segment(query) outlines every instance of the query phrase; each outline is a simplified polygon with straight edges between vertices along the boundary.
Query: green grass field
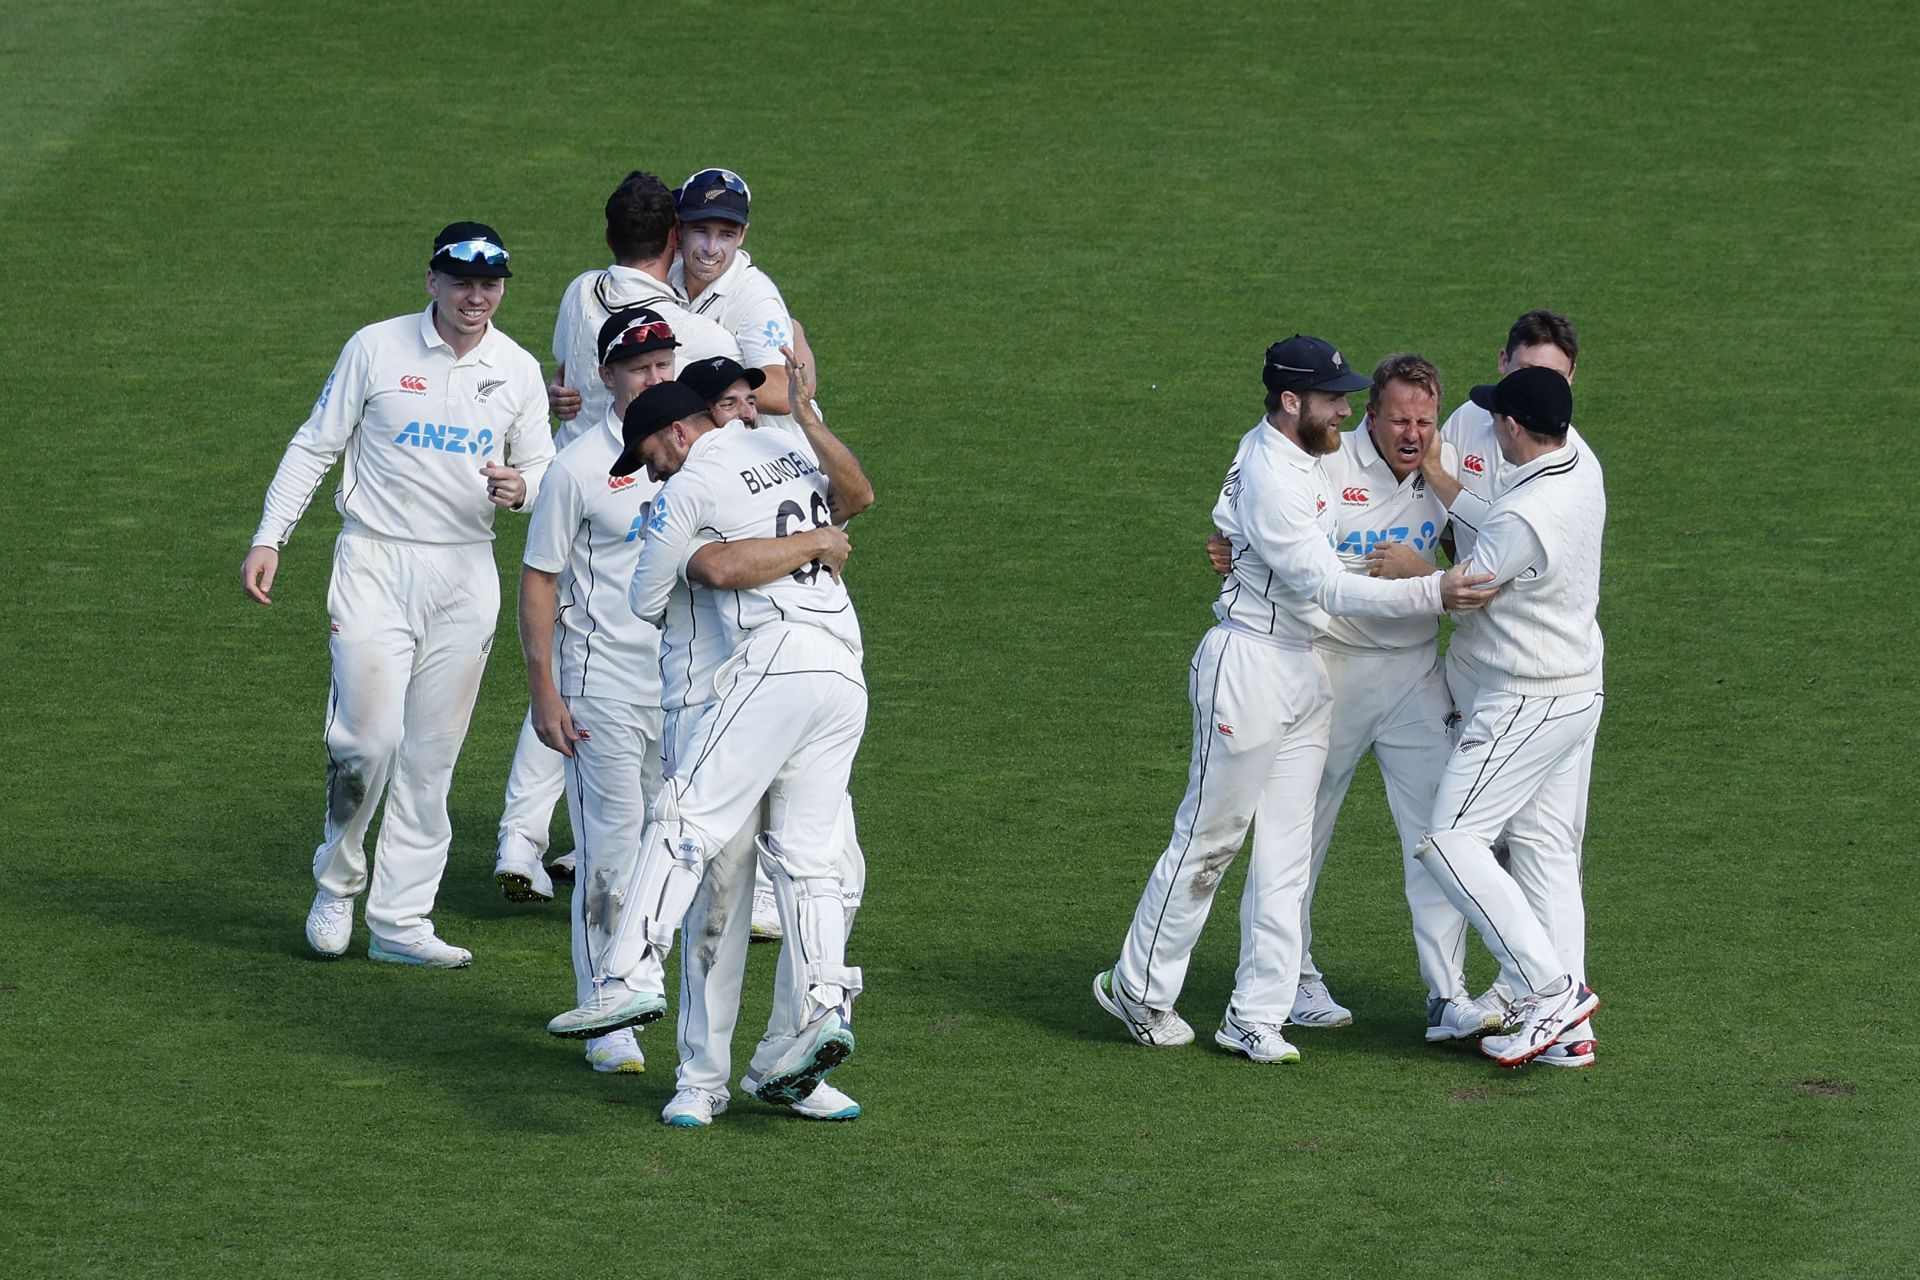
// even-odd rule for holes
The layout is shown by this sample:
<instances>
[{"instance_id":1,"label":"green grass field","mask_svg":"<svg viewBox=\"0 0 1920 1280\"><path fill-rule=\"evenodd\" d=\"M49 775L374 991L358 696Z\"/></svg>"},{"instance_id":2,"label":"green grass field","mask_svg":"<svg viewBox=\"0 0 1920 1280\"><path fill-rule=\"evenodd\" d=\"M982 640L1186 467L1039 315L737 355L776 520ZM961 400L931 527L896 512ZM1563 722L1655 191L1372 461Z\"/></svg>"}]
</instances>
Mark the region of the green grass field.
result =
<instances>
[{"instance_id":1,"label":"green grass field","mask_svg":"<svg viewBox=\"0 0 1920 1280\"><path fill-rule=\"evenodd\" d=\"M1920 244L1920 22L1908 5L1216 5L1197 13L1055 4L747 4L696 9L0 0L0 399L8 418L0 535L9 554L0 710L0 1275L13 1276L764 1274L1887 1276L1915 1273L1920 1150L1915 1025L1915 578L1900 541ZM510 907L490 884L494 823L525 691L509 609L453 790L454 849L435 920L479 958L461 974L399 970L310 959L301 932L320 817L331 504L317 501L287 551L270 611L243 600L236 574L275 462L353 328L418 306L430 236L455 217L493 222L516 255L500 326L543 357L565 281L602 261L600 203L632 166L675 180L708 162L742 170L758 197L750 246L809 328L825 369L822 401L878 486L849 573L867 635L873 714L854 784L872 876L853 951L868 973L858 1058L836 1079L867 1107L856 1125L804 1126L745 1101L707 1133L664 1130L672 1036L652 1030L645 1077L596 1077L541 1025L571 997L563 909ZM1570 312L1583 331L1578 418L1610 476L1608 712L1595 768L1588 863L1592 979L1608 1002L1596 1070L1511 1072L1426 1046L1393 835L1371 766L1356 783L1316 909L1316 954L1358 1023L1302 1037L1299 1069L1135 1048L1090 1000L1180 798L1187 752L1186 661L1211 618L1201 539L1233 443L1257 415L1263 347L1300 328L1332 337L1359 365L1410 347L1440 363L1452 404L1487 376L1512 316L1536 304ZM1197 957L1183 1008L1207 1026L1231 989L1237 872ZM756 948L745 1027L764 1017L773 957ZM500 562L513 569L525 522L503 518Z\"/></svg>"}]
</instances>

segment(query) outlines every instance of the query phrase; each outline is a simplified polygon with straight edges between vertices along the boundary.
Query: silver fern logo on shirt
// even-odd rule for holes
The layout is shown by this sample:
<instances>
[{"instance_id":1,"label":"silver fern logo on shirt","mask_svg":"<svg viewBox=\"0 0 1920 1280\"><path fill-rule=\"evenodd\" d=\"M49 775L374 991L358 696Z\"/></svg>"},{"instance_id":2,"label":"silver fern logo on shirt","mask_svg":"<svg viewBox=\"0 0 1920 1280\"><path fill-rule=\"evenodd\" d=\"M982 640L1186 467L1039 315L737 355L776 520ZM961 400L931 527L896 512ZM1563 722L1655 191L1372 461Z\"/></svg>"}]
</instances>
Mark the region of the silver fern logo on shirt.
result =
<instances>
[{"instance_id":1,"label":"silver fern logo on shirt","mask_svg":"<svg viewBox=\"0 0 1920 1280\"><path fill-rule=\"evenodd\" d=\"M489 380L481 382L477 390L475 399L484 404L494 391L505 385L504 380Z\"/></svg>"}]
</instances>

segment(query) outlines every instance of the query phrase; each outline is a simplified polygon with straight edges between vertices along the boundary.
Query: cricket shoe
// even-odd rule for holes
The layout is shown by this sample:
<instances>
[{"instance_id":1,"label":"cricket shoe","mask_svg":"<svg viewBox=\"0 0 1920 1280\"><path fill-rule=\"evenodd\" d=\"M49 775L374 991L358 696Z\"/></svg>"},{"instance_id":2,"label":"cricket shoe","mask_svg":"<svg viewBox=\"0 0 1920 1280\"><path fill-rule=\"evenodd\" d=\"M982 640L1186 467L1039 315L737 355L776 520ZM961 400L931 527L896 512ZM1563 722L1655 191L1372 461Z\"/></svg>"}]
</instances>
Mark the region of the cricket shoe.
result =
<instances>
[{"instance_id":1,"label":"cricket shoe","mask_svg":"<svg viewBox=\"0 0 1920 1280\"><path fill-rule=\"evenodd\" d=\"M666 1002L663 994L637 990L618 978L595 979L591 994L582 1004L550 1020L546 1029L556 1037L576 1039L593 1038L656 1020L665 1013Z\"/></svg>"},{"instance_id":2,"label":"cricket shoe","mask_svg":"<svg viewBox=\"0 0 1920 1280\"><path fill-rule=\"evenodd\" d=\"M1196 1037L1193 1028L1172 1009L1151 1009L1126 998L1114 984L1111 970L1096 975L1093 984L1093 995L1102 1008L1125 1024L1130 1036L1139 1043L1152 1047L1178 1047L1192 1043Z\"/></svg>"},{"instance_id":3,"label":"cricket shoe","mask_svg":"<svg viewBox=\"0 0 1920 1280\"><path fill-rule=\"evenodd\" d=\"M1535 1065L1569 1068L1579 1068L1593 1065L1597 1057L1597 1041L1588 1038L1573 1040L1559 1039L1534 1059Z\"/></svg>"},{"instance_id":4,"label":"cricket shoe","mask_svg":"<svg viewBox=\"0 0 1920 1280\"><path fill-rule=\"evenodd\" d=\"M815 1092L827 1073L847 1060L855 1048L854 1035L844 1014L837 1007L821 1013L796 1036L792 1047L763 1074L755 1092L760 1099L778 1105L795 1106Z\"/></svg>"},{"instance_id":5,"label":"cricket shoe","mask_svg":"<svg viewBox=\"0 0 1920 1280\"><path fill-rule=\"evenodd\" d=\"M472 962L473 957L470 951L446 943L430 933L426 938L410 943L384 943L376 938L371 940L368 951L369 959L381 962L422 967L456 969L468 967Z\"/></svg>"},{"instance_id":6,"label":"cricket shoe","mask_svg":"<svg viewBox=\"0 0 1920 1280\"><path fill-rule=\"evenodd\" d=\"M1519 1029L1510 1035L1487 1037L1480 1042L1481 1053L1494 1059L1503 1067L1519 1067L1548 1051L1564 1032L1579 1025L1600 1007L1600 1000L1588 986L1577 982L1569 975L1564 975L1547 987L1529 994L1520 1001L1517 1012L1520 1019Z\"/></svg>"},{"instance_id":7,"label":"cricket shoe","mask_svg":"<svg viewBox=\"0 0 1920 1280\"><path fill-rule=\"evenodd\" d=\"M1339 1004L1331 995L1327 985L1322 978L1299 983L1289 1019L1295 1025L1314 1028L1331 1028L1349 1026L1354 1021L1351 1010Z\"/></svg>"},{"instance_id":8,"label":"cricket shoe","mask_svg":"<svg viewBox=\"0 0 1920 1280\"><path fill-rule=\"evenodd\" d=\"M1446 998L1430 998L1427 1004L1426 1041L1435 1043L1452 1040L1461 1040L1498 1032L1504 1029L1507 1015L1504 1011L1505 1001L1501 1000L1502 1011L1498 1012L1478 1001L1459 997Z\"/></svg>"},{"instance_id":9,"label":"cricket shoe","mask_svg":"<svg viewBox=\"0 0 1920 1280\"><path fill-rule=\"evenodd\" d=\"M694 1087L679 1089L662 1111L662 1121L670 1127L710 1127L714 1118L728 1110L728 1099L725 1094Z\"/></svg>"},{"instance_id":10,"label":"cricket shoe","mask_svg":"<svg viewBox=\"0 0 1920 1280\"><path fill-rule=\"evenodd\" d=\"M1231 1051L1242 1054L1257 1063L1298 1063L1301 1057L1300 1051L1283 1037L1281 1025L1242 1021L1229 1006L1214 1037L1217 1044Z\"/></svg>"},{"instance_id":11,"label":"cricket shoe","mask_svg":"<svg viewBox=\"0 0 1920 1280\"><path fill-rule=\"evenodd\" d=\"M1505 1032L1517 1028L1520 1021L1516 1004L1506 996L1497 984L1490 987L1478 997L1468 1003L1483 1014L1497 1019L1496 1030Z\"/></svg>"},{"instance_id":12,"label":"cricket shoe","mask_svg":"<svg viewBox=\"0 0 1920 1280\"><path fill-rule=\"evenodd\" d=\"M753 896L749 937L754 941L779 940L783 935L775 897L771 887L756 887Z\"/></svg>"},{"instance_id":13,"label":"cricket shoe","mask_svg":"<svg viewBox=\"0 0 1920 1280\"><path fill-rule=\"evenodd\" d=\"M861 1113L860 1105L848 1095L825 1081L821 1081L806 1098L791 1104L780 1104L797 1116L808 1120L838 1122L856 1119ZM759 1080L750 1073L742 1077L740 1083L743 1091L756 1098L763 1098Z\"/></svg>"},{"instance_id":14,"label":"cricket shoe","mask_svg":"<svg viewBox=\"0 0 1920 1280\"><path fill-rule=\"evenodd\" d=\"M322 889L317 891L306 920L305 933L311 947L320 956L334 958L344 954L349 942L353 924L354 896L338 897Z\"/></svg>"},{"instance_id":15,"label":"cricket shoe","mask_svg":"<svg viewBox=\"0 0 1920 1280\"><path fill-rule=\"evenodd\" d=\"M574 883L577 860L577 851L570 851L546 863L546 870L551 880L570 884Z\"/></svg>"},{"instance_id":16,"label":"cricket shoe","mask_svg":"<svg viewBox=\"0 0 1920 1280\"><path fill-rule=\"evenodd\" d=\"M587 1061L594 1071L602 1073L625 1074L637 1074L645 1072L645 1059L632 1028L623 1028L607 1035L589 1038L586 1042L585 1055Z\"/></svg>"},{"instance_id":17,"label":"cricket shoe","mask_svg":"<svg viewBox=\"0 0 1920 1280\"><path fill-rule=\"evenodd\" d=\"M501 845L494 870L494 878L507 901L519 903L552 901L554 894L553 882L546 868L541 864L536 850L522 841L515 840ZM517 846L509 850L508 843Z\"/></svg>"}]
</instances>

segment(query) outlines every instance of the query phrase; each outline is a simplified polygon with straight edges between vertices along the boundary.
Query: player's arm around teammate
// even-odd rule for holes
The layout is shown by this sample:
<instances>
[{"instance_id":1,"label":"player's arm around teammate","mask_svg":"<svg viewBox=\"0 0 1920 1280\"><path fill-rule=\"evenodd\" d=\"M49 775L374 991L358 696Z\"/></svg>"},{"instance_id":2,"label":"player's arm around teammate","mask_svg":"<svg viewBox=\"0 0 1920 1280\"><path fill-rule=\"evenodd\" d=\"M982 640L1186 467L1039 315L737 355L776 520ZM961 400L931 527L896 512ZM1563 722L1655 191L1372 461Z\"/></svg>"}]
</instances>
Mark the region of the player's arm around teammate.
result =
<instances>
[{"instance_id":1,"label":"player's arm around teammate","mask_svg":"<svg viewBox=\"0 0 1920 1280\"><path fill-rule=\"evenodd\" d=\"M1327 753L1329 709L1326 675L1311 647L1331 611L1385 617L1429 615L1448 607L1476 607L1485 597L1463 573L1392 585L1346 573L1333 550L1324 474L1315 459L1338 447L1337 425L1351 414L1346 393L1369 386L1328 343L1299 335L1270 347L1263 375L1268 391L1266 416L1244 436L1214 510L1215 525L1236 542L1235 567L1214 607L1219 623L1203 640L1189 671L1194 735L1187 792L1175 817L1173 837L1152 871L1114 969L1095 978L1094 997L1143 1044L1167 1046L1191 1043L1194 1031L1173 1010L1216 887L1253 826L1254 840L1242 905L1241 957L1232 998L1215 1040L1261 1063L1296 1061L1299 1054L1280 1032L1294 1004L1299 971L1301 906L1308 877L1313 801Z\"/></svg>"}]
</instances>

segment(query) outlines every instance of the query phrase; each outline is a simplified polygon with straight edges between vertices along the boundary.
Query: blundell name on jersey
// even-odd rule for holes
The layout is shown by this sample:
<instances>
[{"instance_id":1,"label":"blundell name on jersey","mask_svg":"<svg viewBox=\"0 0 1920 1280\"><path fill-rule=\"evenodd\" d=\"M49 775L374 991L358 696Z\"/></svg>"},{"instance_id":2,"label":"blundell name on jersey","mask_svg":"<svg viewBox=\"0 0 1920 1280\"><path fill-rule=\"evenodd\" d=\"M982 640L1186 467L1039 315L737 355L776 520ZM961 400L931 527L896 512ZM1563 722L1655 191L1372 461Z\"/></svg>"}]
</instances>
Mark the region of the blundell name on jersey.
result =
<instances>
[{"instance_id":1,"label":"blundell name on jersey","mask_svg":"<svg viewBox=\"0 0 1920 1280\"><path fill-rule=\"evenodd\" d=\"M789 452L786 456L764 464L755 465L743 470L739 474L749 493L756 494L794 479L816 473L818 468L796 452Z\"/></svg>"}]
</instances>

